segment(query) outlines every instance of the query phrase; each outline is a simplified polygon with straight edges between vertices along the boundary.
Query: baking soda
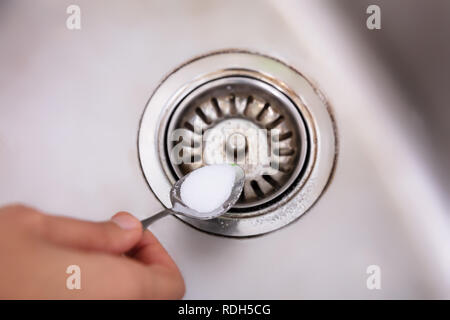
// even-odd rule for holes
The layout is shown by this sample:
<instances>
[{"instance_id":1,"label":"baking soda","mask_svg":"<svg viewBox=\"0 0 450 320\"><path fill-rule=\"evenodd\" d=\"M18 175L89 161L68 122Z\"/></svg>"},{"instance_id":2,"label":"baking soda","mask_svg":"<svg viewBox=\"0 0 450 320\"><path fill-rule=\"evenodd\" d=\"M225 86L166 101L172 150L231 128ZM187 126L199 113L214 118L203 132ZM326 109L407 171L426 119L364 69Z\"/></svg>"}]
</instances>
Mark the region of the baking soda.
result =
<instances>
[{"instance_id":1,"label":"baking soda","mask_svg":"<svg viewBox=\"0 0 450 320\"><path fill-rule=\"evenodd\" d=\"M180 193L181 198L184 204L200 213L206 213L211 212L220 207L230 196L234 185L236 172L232 166L224 164L225 165L211 165L200 168L190 173L182 184L181 186Z\"/></svg>"}]
</instances>

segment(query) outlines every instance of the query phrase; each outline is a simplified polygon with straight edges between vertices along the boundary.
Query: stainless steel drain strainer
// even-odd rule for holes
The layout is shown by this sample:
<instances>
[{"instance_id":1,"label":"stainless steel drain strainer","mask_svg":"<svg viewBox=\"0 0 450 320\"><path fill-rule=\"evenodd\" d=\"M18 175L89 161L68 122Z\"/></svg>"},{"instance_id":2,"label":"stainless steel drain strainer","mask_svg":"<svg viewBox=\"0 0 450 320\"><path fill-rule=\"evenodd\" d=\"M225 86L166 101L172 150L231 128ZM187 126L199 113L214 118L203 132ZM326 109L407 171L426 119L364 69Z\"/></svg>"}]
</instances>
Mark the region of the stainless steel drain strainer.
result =
<instances>
[{"instance_id":1,"label":"stainless steel drain strainer","mask_svg":"<svg viewBox=\"0 0 450 320\"><path fill-rule=\"evenodd\" d=\"M264 233L280 228L302 215L318 198L327 184L334 165L336 148L334 124L325 101L314 87L301 75L283 63L265 56L239 51L228 51L215 53L193 60L171 74L162 82L149 101L142 118L139 134L139 154L143 172L153 192L165 206L170 206L169 193L170 187L178 178L205 164L225 162L237 162L246 171L246 181L243 194L237 205L226 216L206 221L199 221L183 217L178 217L195 227L208 232L231 236L250 236ZM180 155L186 161L178 161Z\"/></svg>"},{"instance_id":2,"label":"stainless steel drain strainer","mask_svg":"<svg viewBox=\"0 0 450 320\"><path fill-rule=\"evenodd\" d=\"M240 164L246 174L246 180L243 192L235 208L247 208L246 212L253 212L252 208L266 204L284 192L297 178L305 162L308 144L307 134L301 114L293 103L281 92L264 82L253 78L233 76L214 80L192 91L175 110L169 122L166 133L166 154L170 153L178 142L172 134L177 129L185 129L188 143L182 151L190 152L191 159L195 161L173 165L175 161L170 161L176 176L180 177L201 166L213 163L234 162ZM265 167L258 157L260 153L270 154L270 147L278 149L273 151L272 162Z\"/></svg>"}]
</instances>

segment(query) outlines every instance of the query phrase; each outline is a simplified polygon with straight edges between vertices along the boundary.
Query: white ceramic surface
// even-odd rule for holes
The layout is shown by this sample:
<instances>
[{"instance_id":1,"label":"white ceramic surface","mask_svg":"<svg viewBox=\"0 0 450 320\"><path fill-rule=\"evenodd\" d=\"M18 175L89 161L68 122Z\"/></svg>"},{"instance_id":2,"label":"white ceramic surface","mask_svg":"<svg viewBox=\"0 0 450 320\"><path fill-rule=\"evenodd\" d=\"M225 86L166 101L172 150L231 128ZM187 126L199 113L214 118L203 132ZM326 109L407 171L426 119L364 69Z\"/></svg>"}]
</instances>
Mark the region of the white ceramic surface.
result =
<instances>
[{"instance_id":1,"label":"white ceramic surface","mask_svg":"<svg viewBox=\"0 0 450 320\"><path fill-rule=\"evenodd\" d=\"M322 1L181 1L76 1L82 10L82 30L70 31L65 27L66 8L72 1L40 1L1 1L0 6L0 164L0 205L19 201L49 212L93 220L107 219L119 210L127 210L143 218L160 210L161 206L149 189L141 173L137 156L137 130L141 114L150 95L164 75L185 61L197 55L224 48L241 48L256 51L280 58L305 74L323 90L334 110L339 131L339 157L334 179L325 193L313 208L299 220L283 229L265 236L240 240L213 236L197 231L172 217L160 221L151 227L181 268L187 287L186 298L418 298L449 297L450 280L448 206L445 194L432 175L423 149L403 109L408 106L384 67L354 31L348 28L345 17L332 4ZM373 264L380 265L382 272L382 290L367 290L366 285L366 267Z\"/></svg>"}]
</instances>

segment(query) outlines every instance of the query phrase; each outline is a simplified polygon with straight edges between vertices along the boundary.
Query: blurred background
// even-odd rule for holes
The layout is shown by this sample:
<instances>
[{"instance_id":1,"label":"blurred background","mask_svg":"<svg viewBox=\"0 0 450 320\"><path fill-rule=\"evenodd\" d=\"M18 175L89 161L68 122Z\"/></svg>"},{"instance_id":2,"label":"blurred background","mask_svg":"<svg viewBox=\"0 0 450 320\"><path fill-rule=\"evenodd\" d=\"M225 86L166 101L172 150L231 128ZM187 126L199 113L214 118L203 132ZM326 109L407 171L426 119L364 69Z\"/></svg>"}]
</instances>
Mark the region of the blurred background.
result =
<instances>
[{"instance_id":1,"label":"blurred background","mask_svg":"<svg viewBox=\"0 0 450 320\"><path fill-rule=\"evenodd\" d=\"M127 210L142 218L160 209L161 205L149 189L140 171L136 143L139 121L148 98L165 75L190 58L216 50L236 48L259 52L278 58L299 70L321 89L333 109L338 129L339 153L334 179L325 193L307 214L286 228L262 237L238 240L209 235L193 229L174 218L159 222L152 229L179 265L187 284L186 298L265 298L269 299L330 298L450 298L450 225L449 221L450 95L450 2L445 0L407 0L271 1L267 0L233 1L120 1L102 0L52 1L0 0L0 204L23 202L48 212L93 220L107 219L116 211ZM368 290L366 267L373 264L381 266L382 290ZM369 30L366 26L367 8L372 3L381 8L381 30ZM66 8L73 3L81 7L81 30L68 30Z\"/></svg>"}]
</instances>

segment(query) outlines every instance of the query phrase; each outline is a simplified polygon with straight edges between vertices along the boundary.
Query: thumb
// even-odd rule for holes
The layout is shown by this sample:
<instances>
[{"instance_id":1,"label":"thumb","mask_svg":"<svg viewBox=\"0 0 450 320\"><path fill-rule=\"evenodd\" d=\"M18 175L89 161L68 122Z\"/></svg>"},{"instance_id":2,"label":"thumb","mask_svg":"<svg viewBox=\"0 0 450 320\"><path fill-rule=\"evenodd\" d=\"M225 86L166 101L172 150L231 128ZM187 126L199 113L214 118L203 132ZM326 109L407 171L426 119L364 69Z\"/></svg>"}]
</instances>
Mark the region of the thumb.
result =
<instances>
[{"instance_id":1,"label":"thumb","mask_svg":"<svg viewBox=\"0 0 450 320\"><path fill-rule=\"evenodd\" d=\"M70 218L44 215L40 220L39 225L36 229L41 236L49 241L59 245L71 247L84 250L106 252L119 254L127 252L135 246L140 240L142 236L142 226L139 220L127 212L120 212L113 216L111 220L106 222L96 222L84 221Z\"/></svg>"}]
</instances>

